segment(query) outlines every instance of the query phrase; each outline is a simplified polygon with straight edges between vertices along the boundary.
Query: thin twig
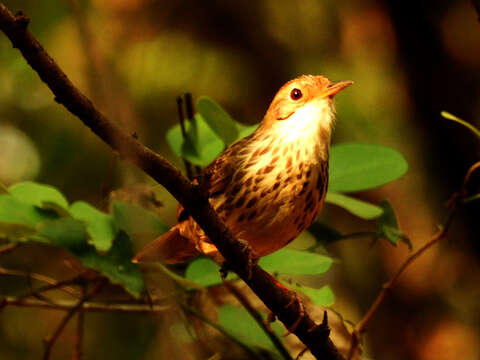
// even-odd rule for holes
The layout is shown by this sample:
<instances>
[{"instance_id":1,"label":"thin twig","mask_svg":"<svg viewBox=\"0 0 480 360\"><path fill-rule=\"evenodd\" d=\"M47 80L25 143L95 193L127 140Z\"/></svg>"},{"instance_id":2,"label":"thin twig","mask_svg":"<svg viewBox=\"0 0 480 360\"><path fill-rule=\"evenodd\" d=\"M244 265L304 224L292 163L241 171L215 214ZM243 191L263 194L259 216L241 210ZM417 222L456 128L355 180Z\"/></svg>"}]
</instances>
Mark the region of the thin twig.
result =
<instances>
[{"instance_id":1,"label":"thin twig","mask_svg":"<svg viewBox=\"0 0 480 360\"><path fill-rule=\"evenodd\" d=\"M185 305L181 305L181 308L187 313L199 319L205 323L218 331L226 337L235 343L249 354L253 359L262 360L257 353L253 351L250 347L237 338L221 326L212 321L200 313L193 309Z\"/></svg>"},{"instance_id":2,"label":"thin twig","mask_svg":"<svg viewBox=\"0 0 480 360\"><path fill-rule=\"evenodd\" d=\"M192 94L187 92L184 96L185 101L186 113L187 118L190 122L190 126L193 127L194 137L196 140L198 137L198 125L194 117L194 110ZM195 168L195 172L193 176L200 174L202 170L200 166L197 165L193 168ZM193 146L197 146L196 142Z\"/></svg>"},{"instance_id":3,"label":"thin twig","mask_svg":"<svg viewBox=\"0 0 480 360\"><path fill-rule=\"evenodd\" d=\"M3 255L4 255L14 250L19 247L19 244L15 243L11 243L0 247L0 256Z\"/></svg>"},{"instance_id":4,"label":"thin twig","mask_svg":"<svg viewBox=\"0 0 480 360\"><path fill-rule=\"evenodd\" d=\"M73 295L71 291L65 291L65 288L70 289L71 289L77 294L76 297L79 298L80 296L78 292L69 286L67 285L71 285L76 283L82 278L79 276L77 276L72 279L60 281L54 284L49 284L36 289L33 292L33 289L28 293L22 296L20 296L17 298L35 297L45 292L57 289L62 290L72 295Z\"/></svg>"},{"instance_id":5,"label":"thin twig","mask_svg":"<svg viewBox=\"0 0 480 360\"><path fill-rule=\"evenodd\" d=\"M108 312L131 313L156 313L168 310L171 307L155 304L151 305L147 304L136 304L108 303L84 302L81 307L76 311L81 312ZM3 306L9 306L31 308L36 308L50 310L69 311L79 303L77 301L63 300L57 300L54 302L47 302L36 299L19 299L15 297L0 298L0 301Z\"/></svg>"},{"instance_id":6,"label":"thin twig","mask_svg":"<svg viewBox=\"0 0 480 360\"><path fill-rule=\"evenodd\" d=\"M411 264L427 250L446 236L458 208L466 194L466 188L473 173L480 168L480 162L477 162L470 167L465 176L459 192L454 194L450 202L450 211L445 222L437 232L421 247L407 258L389 281L383 285L382 289L360 322L358 322L352 334L350 348L347 359L350 360L354 357L357 351L361 336L366 330L368 324L376 312L383 302L389 291L397 284L400 277Z\"/></svg>"},{"instance_id":7,"label":"thin twig","mask_svg":"<svg viewBox=\"0 0 480 360\"><path fill-rule=\"evenodd\" d=\"M275 333L270 326L268 326L263 318L259 312L254 308L250 302L242 292L233 284L229 281L225 280L223 283L230 293L236 297L236 298L255 320L265 333L270 339L276 348L285 360L292 360L292 358L288 351L283 344L279 337Z\"/></svg>"},{"instance_id":8,"label":"thin twig","mask_svg":"<svg viewBox=\"0 0 480 360\"><path fill-rule=\"evenodd\" d=\"M43 357L43 360L49 360L53 348L58 338L65 328L69 321L77 312L81 308L84 303L98 294L106 283L105 279L101 279L93 289L90 294L86 295L78 301L76 305L71 308L63 318L60 323L52 334L45 339L45 349Z\"/></svg>"},{"instance_id":9,"label":"thin twig","mask_svg":"<svg viewBox=\"0 0 480 360\"><path fill-rule=\"evenodd\" d=\"M99 137L122 156L133 163L162 185L175 197L198 224L227 261L231 269L237 273L286 327L290 328L299 318L299 309L292 306L288 307L294 297L291 291L283 287L257 264L251 266L251 256L244 250L244 246L231 233L212 208L206 195L197 186L193 184L165 159L152 151L103 115L84 94L77 89L28 29L29 19L23 14L14 15L0 2L0 28L10 40L15 48L19 49L25 59L55 95L55 100L66 107L70 112L76 116ZM303 343L308 346L314 356L326 360L337 360L343 358L328 336L330 332L322 326L317 326L312 318L305 312L294 332Z\"/></svg>"},{"instance_id":10,"label":"thin twig","mask_svg":"<svg viewBox=\"0 0 480 360\"><path fill-rule=\"evenodd\" d=\"M77 315L77 324L75 340L75 353L73 359L76 360L81 360L83 356L83 347L84 329L84 325L85 313L83 312L78 312Z\"/></svg>"},{"instance_id":11,"label":"thin twig","mask_svg":"<svg viewBox=\"0 0 480 360\"><path fill-rule=\"evenodd\" d=\"M75 338L75 351L74 355L73 360L80 360L82 359L83 351L83 343L84 327L85 313L81 311L77 311L77 322ZM84 298L86 295L86 286L82 286L82 294Z\"/></svg>"},{"instance_id":12,"label":"thin twig","mask_svg":"<svg viewBox=\"0 0 480 360\"><path fill-rule=\"evenodd\" d=\"M73 288L69 286L64 286L71 280L68 280L64 283L56 280L47 276L41 274L11 269L0 267L0 275L4 275L17 276L24 277L28 279L32 279L43 282L47 284L45 291L51 289L58 288L63 291L77 298L81 296L79 292Z\"/></svg>"},{"instance_id":13,"label":"thin twig","mask_svg":"<svg viewBox=\"0 0 480 360\"><path fill-rule=\"evenodd\" d=\"M181 96L177 97L177 108L179 121L182 134L182 135L184 142L187 140L187 134L185 124L185 117L183 109L183 100ZM194 176L192 168L192 164L186 159L182 158L186 169L187 177L191 180L192 180Z\"/></svg>"}]
</instances>

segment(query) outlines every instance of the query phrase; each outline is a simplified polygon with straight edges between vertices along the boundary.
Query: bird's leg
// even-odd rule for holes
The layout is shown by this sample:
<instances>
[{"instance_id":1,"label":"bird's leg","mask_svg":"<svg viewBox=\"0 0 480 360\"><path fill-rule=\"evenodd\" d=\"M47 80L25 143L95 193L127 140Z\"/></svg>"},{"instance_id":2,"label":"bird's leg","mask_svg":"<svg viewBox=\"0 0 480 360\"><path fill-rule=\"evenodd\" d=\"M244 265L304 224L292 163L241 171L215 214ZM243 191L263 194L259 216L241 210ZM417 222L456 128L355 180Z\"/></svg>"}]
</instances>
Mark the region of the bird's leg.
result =
<instances>
[{"instance_id":1,"label":"bird's leg","mask_svg":"<svg viewBox=\"0 0 480 360\"><path fill-rule=\"evenodd\" d=\"M254 251L247 241L240 239L238 240L242 247L242 252L246 254L247 256L247 279L250 280L252 276L252 272L254 267L258 263L259 259L258 255L256 255Z\"/></svg>"},{"instance_id":2,"label":"bird's leg","mask_svg":"<svg viewBox=\"0 0 480 360\"><path fill-rule=\"evenodd\" d=\"M258 262L259 258L249 244L245 240L237 239L241 246L241 251L247 255L247 269L246 267L247 275L247 279L250 280L252 276L253 268ZM227 277L229 270L233 269L226 260L221 263L220 274L224 280Z\"/></svg>"},{"instance_id":3,"label":"bird's leg","mask_svg":"<svg viewBox=\"0 0 480 360\"><path fill-rule=\"evenodd\" d=\"M223 281L224 280L227 278L229 270L229 265L227 261L223 261L221 264L219 272L220 272L220 275Z\"/></svg>"},{"instance_id":4,"label":"bird's leg","mask_svg":"<svg viewBox=\"0 0 480 360\"><path fill-rule=\"evenodd\" d=\"M205 169L202 173L196 177L192 183L197 186L197 188L201 194L208 197L209 192L210 188L210 181L213 175L213 171L210 169Z\"/></svg>"},{"instance_id":5,"label":"bird's leg","mask_svg":"<svg viewBox=\"0 0 480 360\"><path fill-rule=\"evenodd\" d=\"M287 328L287 333L283 336L288 336L289 334L294 332L302 319L305 315L305 309L303 303L300 298L299 298L297 293L292 291L293 295L290 301L285 307L286 308L287 308L291 306L295 303L297 304L299 315L298 317L292 325Z\"/></svg>"}]
</instances>

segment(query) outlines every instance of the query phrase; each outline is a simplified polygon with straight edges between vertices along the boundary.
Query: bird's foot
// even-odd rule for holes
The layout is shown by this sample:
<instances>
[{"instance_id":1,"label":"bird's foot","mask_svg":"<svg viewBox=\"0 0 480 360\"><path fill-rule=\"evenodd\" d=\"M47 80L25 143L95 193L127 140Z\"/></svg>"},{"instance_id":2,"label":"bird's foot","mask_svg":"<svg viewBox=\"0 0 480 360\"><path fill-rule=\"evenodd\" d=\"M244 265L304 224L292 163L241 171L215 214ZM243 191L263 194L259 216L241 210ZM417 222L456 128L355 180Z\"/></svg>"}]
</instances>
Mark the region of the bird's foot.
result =
<instances>
[{"instance_id":1,"label":"bird's foot","mask_svg":"<svg viewBox=\"0 0 480 360\"><path fill-rule=\"evenodd\" d=\"M252 276L253 272L253 268L258 264L259 258L247 241L240 239L238 240L242 247L242 252L246 254L247 256L247 279L250 280Z\"/></svg>"},{"instance_id":2,"label":"bird's foot","mask_svg":"<svg viewBox=\"0 0 480 360\"><path fill-rule=\"evenodd\" d=\"M220 270L219 270L222 280L225 280L227 278L229 270L230 270L229 263L227 261L223 261L220 267Z\"/></svg>"},{"instance_id":3,"label":"bird's foot","mask_svg":"<svg viewBox=\"0 0 480 360\"><path fill-rule=\"evenodd\" d=\"M296 292L291 292L294 294L293 295L290 301L285 307L286 308L290 307L291 306L296 303L297 308L299 313L298 317L292 325L287 328L287 333L283 336L287 336L295 331L301 321L305 315L305 309L303 303Z\"/></svg>"},{"instance_id":4,"label":"bird's foot","mask_svg":"<svg viewBox=\"0 0 480 360\"><path fill-rule=\"evenodd\" d=\"M259 258L251 247L246 241L239 239L238 241L240 244L242 253L246 254L247 258L246 270L247 274L247 280L251 279L253 272L253 268L258 264ZM228 262L229 261L223 261L220 268L220 274L223 280L227 277L228 273L232 268Z\"/></svg>"}]
</instances>

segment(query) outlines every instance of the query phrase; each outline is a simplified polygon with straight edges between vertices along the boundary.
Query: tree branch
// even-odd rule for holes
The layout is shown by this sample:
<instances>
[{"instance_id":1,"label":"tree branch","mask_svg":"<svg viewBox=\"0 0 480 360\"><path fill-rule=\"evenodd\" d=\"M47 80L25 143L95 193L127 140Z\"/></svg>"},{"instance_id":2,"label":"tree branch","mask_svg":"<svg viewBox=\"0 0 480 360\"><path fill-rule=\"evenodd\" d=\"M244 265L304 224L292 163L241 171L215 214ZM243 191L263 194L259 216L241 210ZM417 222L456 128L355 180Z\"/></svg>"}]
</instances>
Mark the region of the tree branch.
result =
<instances>
[{"instance_id":1,"label":"tree branch","mask_svg":"<svg viewBox=\"0 0 480 360\"><path fill-rule=\"evenodd\" d=\"M115 304L91 302L88 301L83 303L81 307L77 309L77 312L109 312L132 313L156 313L165 311L171 308L170 306L142 304L127 304L115 303ZM6 297L4 298L0 298L0 304L3 306L10 306L51 310L64 311L69 311L77 305L79 301L63 300L57 300L53 303L35 299L27 299L11 297Z\"/></svg>"},{"instance_id":2,"label":"tree branch","mask_svg":"<svg viewBox=\"0 0 480 360\"><path fill-rule=\"evenodd\" d=\"M275 333L271 327L269 327L261 315L253 306L248 299L234 284L229 281L225 280L223 283L224 285L230 292L242 305L250 314L268 337L285 360L292 360L292 358L282 342L279 338Z\"/></svg>"},{"instance_id":3,"label":"tree branch","mask_svg":"<svg viewBox=\"0 0 480 360\"><path fill-rule=\"evenodd\" d=\"M30 32L27 28L30 19L20 13L14 16L0 1L0 28L12 42L14 48L19 49L25 59L47 85L55 96L55 101L63 105L76 116L98 136L121 155L139 167L169 191L188 211L228 262L231 269L236 272L275 315L289 328L296 323L300 315L297 307L287 306L295 300L293 294L257 265L249 270L249 259L241 244L231 234L212 209L206 196L166 160L138 142L133 136L128 135L96 109L90 100L78 90ZM294 332L318 359L343 359L330 339L328 326L321 325L317 326L309 314L303 314Z\"/></svg>"},{"instance_id":4,"label":"tree branch","mask_svg":"<svg viewBox=\"0 0 480 360\"><path fill-rule=\"evenodd\" d=\"M58 338L70 320L79 310L85 302L97 295L105 284L105 279L101 279L94 288L91 293L86 295L81 299L72 307L68 311L60 323L52 334L45 339L45 349L44 353L43 360L49 360L53 348Z\"/></svg>"},{"instance_id":5,"label":"tree branch","mask_svg":"<svg viewBox=\"0 0 480 360\"><path fill-rule=\"evenodd\" d=\"M459 192L453 194L449 204L451 208L446 220L441 227L424 245L414 252L405 260L397 271L389 281L383 285L382 289L362 319L356 325L352 335L349 353L347 358L348 360L353 359L357 351L361 336L366 330L368 324L384 300L387 295L398 282L399 278L411 264L427 250L446 236L452 222L458 206L462 203L463 199L466 194L466 188L473 173L478 169L480 169L480 162L477 162L470 167L465 176Z\"/></svg>"}]
</instances>

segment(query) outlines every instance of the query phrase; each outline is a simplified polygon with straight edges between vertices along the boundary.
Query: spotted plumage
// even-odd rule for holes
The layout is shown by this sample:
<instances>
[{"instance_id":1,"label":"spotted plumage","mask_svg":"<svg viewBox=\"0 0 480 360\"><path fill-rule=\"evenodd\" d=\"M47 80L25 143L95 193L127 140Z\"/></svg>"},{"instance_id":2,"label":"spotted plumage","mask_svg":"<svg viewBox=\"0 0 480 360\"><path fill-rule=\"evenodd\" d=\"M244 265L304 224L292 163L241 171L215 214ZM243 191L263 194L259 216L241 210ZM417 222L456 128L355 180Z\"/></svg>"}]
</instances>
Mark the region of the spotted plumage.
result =
<instances>
[{"instance_id":1,"label":"spotted plumage","mask_svg":"<svg viewBox=\"0 0 480 360\"><path fill-rule=\"evenodd\" d=\"M352 82L333 83L322 76L302 76L285 84L276 95L259 127L254 133L232 145L204 171L209 174L207 186L212 207L236 237L248 242L257 256L264 256L284 246L310 225L323 206L328 184L328 159L331 133L334 122L332 96ZM179 218L184 219L166 234L149 245L135 258L139 261L161 260L167 262L183 261L191 255L201 253L207 254L218 260L222 259L217 250L193 219L180 210ZM169 242L180 242L184 248L176 257L169 249Z\"/></svg>"}]
</instances>

